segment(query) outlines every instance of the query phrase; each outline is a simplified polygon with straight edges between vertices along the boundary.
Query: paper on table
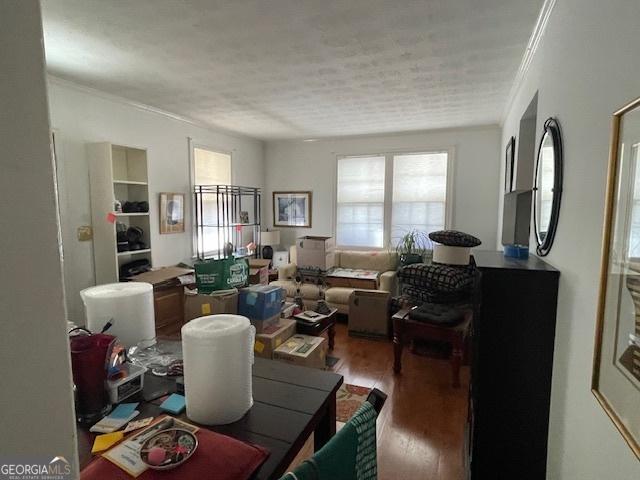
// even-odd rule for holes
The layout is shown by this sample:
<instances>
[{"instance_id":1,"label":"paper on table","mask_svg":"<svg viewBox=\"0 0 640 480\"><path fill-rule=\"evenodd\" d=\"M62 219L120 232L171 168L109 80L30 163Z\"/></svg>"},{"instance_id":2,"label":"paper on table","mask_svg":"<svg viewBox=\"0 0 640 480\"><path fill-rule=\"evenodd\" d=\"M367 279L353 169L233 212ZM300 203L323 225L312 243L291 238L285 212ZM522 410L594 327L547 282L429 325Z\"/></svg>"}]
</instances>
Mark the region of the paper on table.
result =
<instances>
[{"instance_id":1,"label":"paper on table","mask_svg":"<svg viewBox=\"0 0 640 480\"><path fill-rule=\"evenodd\" d=\"M135 410L126 418L114 418L110 416L105 417L97 423L90 428L90 431L96 433L108 433L113 432L119 429L129 422L138 415L139 415L139 411Z\"/></svg>"},{"instance_id":2,"label":"paper on table","mask_svg":"<svg viewBox=\"0 0 640 480\"><path fill-rule=\"evenodd\" d=\"M153 417L148 417L146 418L129 422L125 429L122 432L127 433L147 426L153 421Z\"/></svg>"},{"instance_id":3,"label":"paper on table","mask_svg":"<svg viewBox=\"0 0 640 480\"><path fill-rule=\"evenodd\" d=\"M137 403L122 403L117 406L107 417L114 418L124 418L129 417L138 405L140 403L136 402Z\"/></svg>"},{"instance_id":4,"label":"paper on table","mask_svg":"<svg viewBox=\"0 0 640 480\"><path fill-rule=\"evenodd\" d=\"M123 432L114 432L96 436L94 442L91 453L95 453L100 452L106 450L116 443L122 439L124 435Z\"/></svg>"}]
</instances>

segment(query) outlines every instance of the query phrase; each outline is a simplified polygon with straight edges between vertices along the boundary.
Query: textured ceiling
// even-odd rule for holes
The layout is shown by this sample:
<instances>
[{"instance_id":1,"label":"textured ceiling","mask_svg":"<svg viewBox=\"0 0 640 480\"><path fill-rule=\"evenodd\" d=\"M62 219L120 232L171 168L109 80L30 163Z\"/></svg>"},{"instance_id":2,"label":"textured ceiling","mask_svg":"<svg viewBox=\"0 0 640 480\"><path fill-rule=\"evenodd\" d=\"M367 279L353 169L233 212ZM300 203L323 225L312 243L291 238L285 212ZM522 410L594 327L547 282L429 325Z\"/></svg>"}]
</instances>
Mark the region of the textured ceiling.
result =
<instances>
[{"instance_id":1,"label":"textured ceiling","mask_svg":"<svg viewBox=\"0 0 640 480\"><path fill-rule=\"evenodd\" d=\"M264 139L314 137L380 133L498 123L543 0L305 0L236 0L228 1L184 0L43 0L43 9L46 53L49 72L55 76L229 130Z\"/></svg>"}]
</instances>

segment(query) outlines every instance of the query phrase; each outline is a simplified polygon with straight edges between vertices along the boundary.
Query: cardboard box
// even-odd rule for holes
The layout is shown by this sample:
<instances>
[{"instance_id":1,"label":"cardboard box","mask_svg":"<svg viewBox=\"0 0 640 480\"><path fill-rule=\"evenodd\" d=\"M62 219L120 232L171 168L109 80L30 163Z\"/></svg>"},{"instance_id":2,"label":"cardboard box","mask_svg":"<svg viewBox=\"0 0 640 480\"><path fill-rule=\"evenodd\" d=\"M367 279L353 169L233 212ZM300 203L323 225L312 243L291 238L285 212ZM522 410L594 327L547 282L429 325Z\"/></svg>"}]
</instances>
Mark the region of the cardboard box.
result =
<instances>
[{"instance_id":1,"label":"cardboard box","mask_svg":"<svg viewBox=\"0 0 640 480\"><path fill-rule=\"evenodd\" d=\"M296 321L287 319L280 319L278 323L264 330L263 333L256 335L254 350L255 356L271 359L273 355L273 351L281 345L285 341L295 334L296 328Z\"/></svg>"},{"instance_id":2,"label":"cardboard box","mask_svg":"<svg viewBox=\"0 0 640 480\"><path fill-rule=\"evenodd\" d=\"M234 289L214 292L210 294L199 294L197 290L191 290L185 287L184 292L185 297L184 306L184 316L185 322L202 316L218 314L237 314L238 308L238 290Z\"/></svg>"},{"instance_id":3,"label":"cardboard box","mask_svg":"<svg viewBox=\"0 0 640 480\"><path fill-rule=\"evenodd\" d=\"M195 281L193 269L171 266L156 269L133 276L129 280L153 284L155 326L157 335L174 335L179 333L184 321L184 285L193 285Z\"/></svg>"},{"instance_id":4,"label":"cardboard box","mask_svg":"<svg viewBox=\"0 0 640 480\"><path fill-rule=\"evenodd\" d=\"M388 292L369 290L356 290L349 296L349 307L348 326L349 334L353 335L384 338L388 337L389 333L389 324L390 320L389 311L389 304L391 296Z\"/></svg>"},{"instance_id":5,"label":"cardboard box","mask_svg":"<svg viewBox=\"0 0 640 480\"><path fill-rule=\"evenodd\" d=\"M321 369L325 369L326 365L326 348L327 342L323 337L319 337L303 335L294 335L273 351L273 359L297 365Z\"/></svg>"},{"instance_id":6,"label":"cardboard box","mask_svg":"<svg viewBox=\"0 0 640 480\"><path fill-rule=\"evenodd\" d=\"M318 268L322 270L327 270L331 268L335 265L335 253L334 255L335 243L333 237L305 236L297 239L296 244L296 262L298 267L311 267Z\"/></svg>"},{"instance_id":7,"label":"cardboard box","mask_svg":"<svg viewBox=\"0 0 640 480\"><path fill-rule=\"evenodd\" d=\"M280 314L276 314L276 315L266 319L253 319L249 318L250 322L254 326L256 330L256 334L261 334L265 333L272 332L274 327L278 325L281 318Z\"/></svg>"},{"instance_id":8,"label":"cardboard box","mask_svg":"<svg viewBox=\"0 0 640 480\"><path fill-rule=\"evenodd\" d=\"M211 293L215 291L226 290L233 288L239 288L247 285L249 277L249 267L247 259L243 258L238 258L230 257L228 258L199 261L194 264L196 283L200 293Z\"/></svg>"},{"instance_id":9,"label":"cardboard box","mask_svg":"<svg viewBox=\"0 0 640 480\"><path fill-rule=\"evenodd\" d=\"M272 260L264 259L258 259L250 258L249 261L249 285L256 285L258 284L263 285L268 285L269 281L269 266Z\"/></svg>"},{"instance_id":10,"label":"cardboard box","mask_svg":"<svg viewBox=\"0 0 640 480\"><path fill-rule=\"evenodd\" d=\"M262 320L271 318L280 315L282 305L284 298L284 291L281 287L273 286L256 285L250 287L244 288L239 291L239 299L238 310L239 314L247 317L251 320Z\"/></svg>"},{"instance_id":11,"label":"cardboard box","mask_svg":"<svg viewBox=\"0 0 640 480\"><path fill-rule=\"evenodd\" d=\"M136 275L129 279L133 281L150 283L155 287L166 283L172 286L182 284L179 278L188 275L193 274L194 270L175 266L171 267L165 267L153 270ZM195 283L191 281L187 283Z\"/></svg>"}]
</instances>

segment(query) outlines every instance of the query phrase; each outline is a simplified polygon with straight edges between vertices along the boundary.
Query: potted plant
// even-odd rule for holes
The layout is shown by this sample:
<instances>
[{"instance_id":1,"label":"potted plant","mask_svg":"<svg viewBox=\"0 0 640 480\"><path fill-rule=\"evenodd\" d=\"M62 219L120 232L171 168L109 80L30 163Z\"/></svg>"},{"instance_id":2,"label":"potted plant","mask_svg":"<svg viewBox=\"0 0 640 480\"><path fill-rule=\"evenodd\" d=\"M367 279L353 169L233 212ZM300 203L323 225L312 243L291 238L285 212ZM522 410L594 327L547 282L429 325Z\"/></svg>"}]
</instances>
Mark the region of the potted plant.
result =
<instances>
[{"instance_id":1,"label":"potted plant","mask_svg":"<svg viewBox=\"0 0 640 480\"><path fill-rule=\"evenodd\" d=\"M422 263L426 252L431 249L432 243L427 234L418 230L412 229L403 235L396 246L396 251L399 255L400 259L400 264L403 266L418 263Z\"/></svg>"}]
</instances>

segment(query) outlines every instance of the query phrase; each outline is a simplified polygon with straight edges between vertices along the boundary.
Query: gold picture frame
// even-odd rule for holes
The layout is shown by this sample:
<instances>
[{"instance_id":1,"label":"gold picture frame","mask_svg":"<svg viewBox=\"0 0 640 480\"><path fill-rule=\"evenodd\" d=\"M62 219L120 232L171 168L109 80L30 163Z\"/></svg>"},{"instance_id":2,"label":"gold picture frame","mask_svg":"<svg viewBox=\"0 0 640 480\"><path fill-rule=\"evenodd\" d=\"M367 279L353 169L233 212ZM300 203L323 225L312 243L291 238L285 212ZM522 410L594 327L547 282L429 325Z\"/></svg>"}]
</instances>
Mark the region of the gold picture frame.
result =
<instances>
[{"instance_id":1,"label":"gold picture frame","mask_svg":"<svg viewBox=\"0 0 640 480\"><path fill-rule=\"evenodd\" d=\"M162 192L160 195L160 234L185 233L185 223L184 219L185 209L185 194L181 193L174 193Z\"/></svg>"},{"instance_id":2,"label":"gold picture frame","mask_svg":"<svg viewBox=\"0 0 640 480\"><path fill-rule=\"evenodd\" d=\"M634 453L640 459L640 375L640 346L637 342L640 336L640 251L637 226L633 220L637 213L640 183L640 97L613 114L606 193L602 248L592 380L592 392Z\"/></svg>"}]
</instances>

